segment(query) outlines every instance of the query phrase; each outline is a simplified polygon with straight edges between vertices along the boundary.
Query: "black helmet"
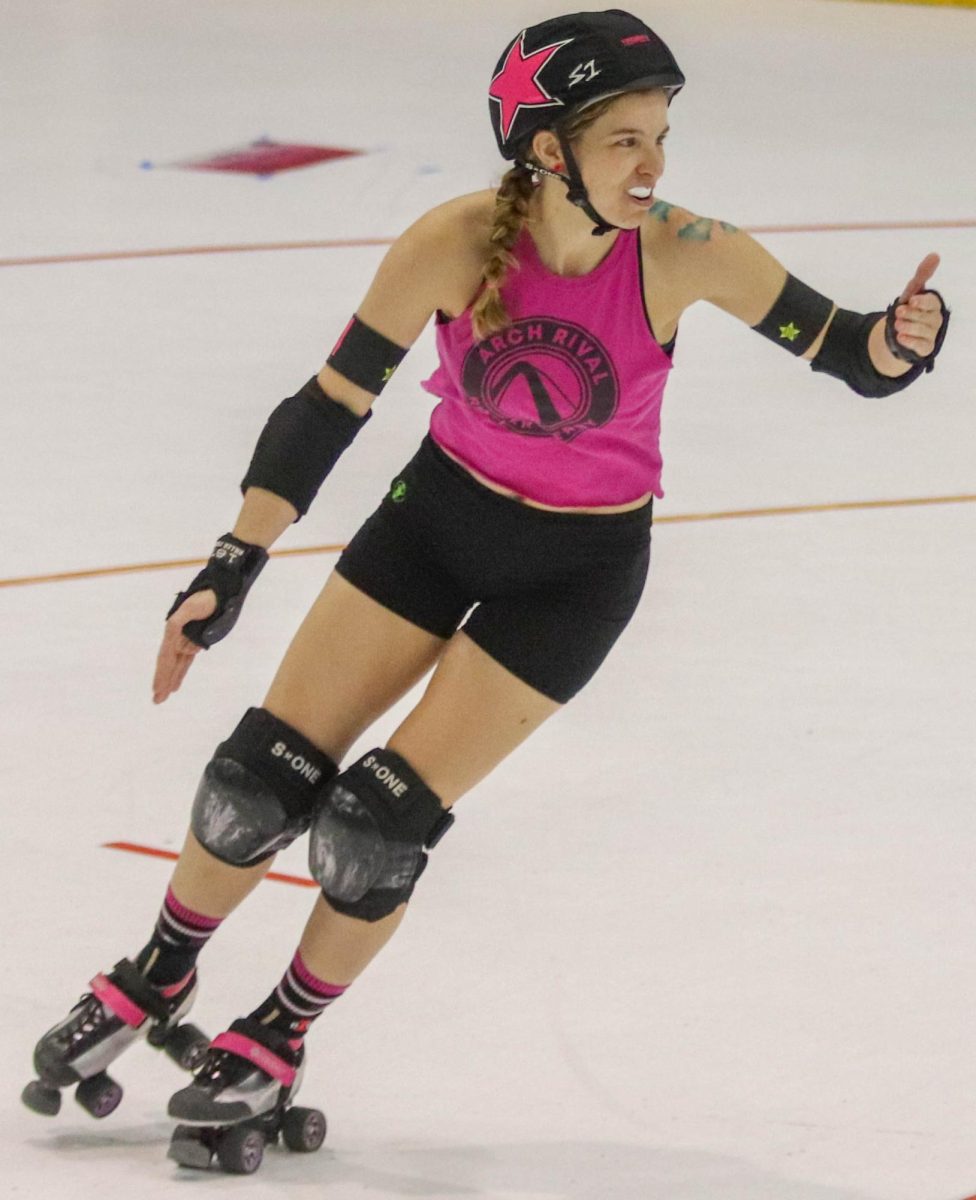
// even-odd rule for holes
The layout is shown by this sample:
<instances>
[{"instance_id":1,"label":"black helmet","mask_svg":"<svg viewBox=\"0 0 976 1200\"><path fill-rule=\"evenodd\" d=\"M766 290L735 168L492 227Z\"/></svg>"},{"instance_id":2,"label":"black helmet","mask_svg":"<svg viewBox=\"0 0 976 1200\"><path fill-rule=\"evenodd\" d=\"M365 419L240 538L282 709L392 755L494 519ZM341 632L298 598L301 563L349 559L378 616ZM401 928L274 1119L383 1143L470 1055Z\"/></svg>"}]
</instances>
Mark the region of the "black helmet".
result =
<instances>
[{"instance_id":1,"label":"black helmet","mask_svg":"<svg viewBox=\"0 0 976 1200\"><path fill-rule=\"evenodd\" d=\"M610 96L635 90L662 86L670 99L686 81L669 48L646 24L627 12L615 9L600 12L582 12L554 18L524 29L506 48L497 65L489 89L491 120L500 152L508 161L516 158L520 145L538 130L556 127L571 113Z\"/></svg>"}]
</instances>

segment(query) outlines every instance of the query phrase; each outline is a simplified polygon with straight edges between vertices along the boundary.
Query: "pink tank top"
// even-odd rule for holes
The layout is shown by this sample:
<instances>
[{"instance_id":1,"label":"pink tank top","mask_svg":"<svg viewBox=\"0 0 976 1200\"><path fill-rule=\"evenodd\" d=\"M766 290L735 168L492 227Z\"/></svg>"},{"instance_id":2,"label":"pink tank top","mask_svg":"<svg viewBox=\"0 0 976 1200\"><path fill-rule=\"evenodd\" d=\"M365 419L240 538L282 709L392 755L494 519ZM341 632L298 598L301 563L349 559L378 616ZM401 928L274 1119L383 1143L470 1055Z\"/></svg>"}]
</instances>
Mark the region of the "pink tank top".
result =
<instances>
[{"instance_id":1,"label":"pink tank top","mask_svg":"<svg viewBox=\"0 0 976 1200\"><path fill-rule=\"evenodd\" d=\"M607 257L587 276L561 277L543 266L530 235L524 230L514 250L521 267L512 273L501 291L513 323L500 333L475 343L469 309L452 321L439 315L435 331L440 365L422 387L441 399L431 415L430 431L434 441L462 463L501 486L531 500L555 507L602 507L629 503L650 492L661 498L660 409L671 360L654 338L644 308L639 231L621 231Z\"/></svg>"}]
</instances>

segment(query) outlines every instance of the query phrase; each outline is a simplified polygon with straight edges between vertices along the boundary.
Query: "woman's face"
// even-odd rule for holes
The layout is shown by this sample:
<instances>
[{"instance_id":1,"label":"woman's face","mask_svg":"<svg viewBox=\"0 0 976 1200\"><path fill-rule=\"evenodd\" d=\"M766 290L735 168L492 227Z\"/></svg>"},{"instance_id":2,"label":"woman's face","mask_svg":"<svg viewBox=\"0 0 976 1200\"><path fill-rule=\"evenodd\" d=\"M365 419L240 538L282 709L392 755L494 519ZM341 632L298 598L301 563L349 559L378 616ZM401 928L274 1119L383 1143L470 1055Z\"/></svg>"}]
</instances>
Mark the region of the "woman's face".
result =
<instances>
[{"instance_id":1,"label":"woman's face","mask_svg":"<svg viewBox=\"0 0 976 1200\"><path fill-rule=\"evenodd\" d=\"M600 117L583 131L575 145L577 160L593 206L610 223L626 228L636 228L655 201L653 191L665 171L664 139L668 130L668 106L666 96L662 91L624 94Z\"/></svg>"}]
</instances>

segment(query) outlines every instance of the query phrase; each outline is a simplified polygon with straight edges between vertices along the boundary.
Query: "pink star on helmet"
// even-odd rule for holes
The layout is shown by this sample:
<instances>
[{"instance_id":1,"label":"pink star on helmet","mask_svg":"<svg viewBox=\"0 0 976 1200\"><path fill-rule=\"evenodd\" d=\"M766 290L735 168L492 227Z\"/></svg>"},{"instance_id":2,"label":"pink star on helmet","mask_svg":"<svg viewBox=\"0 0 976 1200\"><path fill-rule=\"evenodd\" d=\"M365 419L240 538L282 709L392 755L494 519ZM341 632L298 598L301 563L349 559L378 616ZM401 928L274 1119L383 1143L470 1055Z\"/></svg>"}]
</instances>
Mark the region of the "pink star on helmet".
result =
<instances>
[{"instance_id":1,"label":"pink star on helmet","mask_svg":"<svg viewBox=\"0 0 976 1200\"><path fill-rule=\"evenodd\" d=\"M500 106L502 137L507 142L521 109L562 105L562 101L549 95L538 79L539 74L559 49L574 39L568 39L539 49L527 55L524 51L525 30L512 46L501 70L493 79L489 91L490 99L498 102Z\"/></svg>"}]
</instances>

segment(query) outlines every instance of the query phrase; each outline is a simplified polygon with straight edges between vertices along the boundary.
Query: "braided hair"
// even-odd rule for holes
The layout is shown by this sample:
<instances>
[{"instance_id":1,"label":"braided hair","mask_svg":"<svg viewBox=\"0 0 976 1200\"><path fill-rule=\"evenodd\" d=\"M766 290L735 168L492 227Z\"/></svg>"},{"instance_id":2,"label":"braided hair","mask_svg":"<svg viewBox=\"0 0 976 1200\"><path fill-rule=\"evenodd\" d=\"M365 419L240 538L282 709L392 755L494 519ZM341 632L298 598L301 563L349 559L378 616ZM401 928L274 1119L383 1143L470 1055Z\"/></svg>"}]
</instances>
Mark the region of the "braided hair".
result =
<instances>
[{"instance_id":1,"label":"braided hair","mask_svg":"<svg viewBox=\"0 0 976 1200\"><path fill-rule=\"evenodd\" d=\"M500 293L510 270L517 269L518 263L512 251L529 217L529 206L534 190L531 174L524 166L515 165L505 173L496 194L494 213L489 239L491 250L483 268L484 285L472 308L472 325L476 338L483 339L505 328L511 322Z\"/></svg>"}]
</instances>

